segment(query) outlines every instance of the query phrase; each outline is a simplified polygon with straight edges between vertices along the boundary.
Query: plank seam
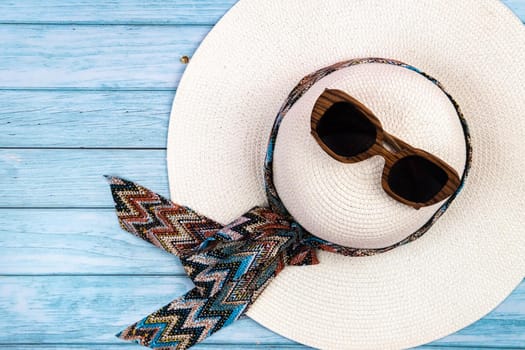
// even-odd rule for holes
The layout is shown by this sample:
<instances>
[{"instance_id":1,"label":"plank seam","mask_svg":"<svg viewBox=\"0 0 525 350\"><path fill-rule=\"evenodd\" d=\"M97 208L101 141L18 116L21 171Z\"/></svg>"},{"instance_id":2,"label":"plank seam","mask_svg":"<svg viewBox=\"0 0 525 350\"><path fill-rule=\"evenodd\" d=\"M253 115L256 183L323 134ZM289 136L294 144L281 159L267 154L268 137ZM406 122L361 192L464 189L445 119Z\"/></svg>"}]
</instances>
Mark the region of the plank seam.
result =
<instances>
[{"instance_id":1,"label":"plank seam","mask_svg":"<svg viewBox=\"0 0 525 350\"><path fill-rule=\"evenodd\" d=\"M128 92L165 92L163 91L172 92L176 92L176 88L168 87L161 87L157 88L151 87L146 88L138 87L137 88L131 87L0 87L0 91L7 91L50 92L58 91L63 92Z\"/></svg>"},{"instance_id":2,"label":"plank seam","mask_svg":"<svg viewBox=\"0 0 525 350\"><path fill-rule=\"evenodd\" d=\"M106 274L98 273L37 273L33 274L29 273L25 274L7 274L3 273L5 274L0 274L0 277L50 277L187 277L186 273L149 273L151 274L144 273L140 273L136 274L132 273L110 273Z\"/></svg>"},{"instance_id":3,"label":"plank seam","mask_svg":"<svg viewBox=\"0 0 525 350\"><path fill-rule=\"evenodd\" d=\"M83 21L65 21L61 22L51 21L36 21L32 22L20 21L12 21L4 20L0 21L0 25L13 26L35 26L39 25L56 26L135 26L167 27L189 27L196 26L200 27L205 26L214 26L216 22L172 22L166 23L144 22L132 22L134 21L125 22Z\"/></svg>"},{"instance_id":4,"label":"plank seam","mask_svg":"<svg viewBox=\"0 0 525 350\"><path fill-rule=\"evenodd\" d=\"M26 146L28 147L20 146L15 147L9 146L0 146L0 150L125 150L148 151L154 150L161 151L165 151L168 149L165 147L81 147L83 146L77 147L64 147L42 146L35 147L31 146Z\"/></svg>"},{"instance_id":5,"label":"plank seam","mask_svg":"<svg viewBox=\"0 0 525 350\"><path fill-rule=\"evenodd\" d=\"M102 342L98 343L94 342L74 343L58 343L0 343L0 347L14 347L23 346L40 347L57 346L61 347L74 346L116 346L127 347L131 344L124 342L120 343ZM307 346L299 344L279 343L273 343L256 342L252 343L203 343L199 344L199 347L235 346L239 347L241 346L264 347L266 346L271 347L279 346L281 348L298 348L309 349ZM475 346L456 344L458 345L450 344L431 344L427 345L422 345L426 348L450 348L473 349L491 349L512 350L523 349L523 347L515 346L508 347L475 345Z\"/></svg>"},{"instance_id":6,"label":"plank seam","mask_svg":"<svg viewBox=\"0 0 525 350\"><path fill-rule=\"evenodd\" d=\"M131 21L127 22L115 22L93 21L65 21L61 22L49 21L36 21L32 22L20 21L10 21L4 20L0 21L0 25L17 26L34 26L38 25L57 26L142 26L163 27L178 26L182 27L201 26L214 26L216 23L216 21L212 22L175 22L165 23L143 22L135 22ZM525 20L521 22L525 25Z\"/></svg>"},{"instance_id":7,"label":"plank seam","mask_svg":"<svg viewBox=\"0 0 525 350\"><path fill-rule=\"evenodd\" d=\"M42 206L29 207L13 206L0 206L0 210L112 210L116 209L112 206L96 206L76 207L72 206L68 207L64 207Z\"/></svg>"},{"instance_id":8,"label":"plank seam","mask_svg":"<svg viewBox=\"0 0 525 350\"><path fill-rule=\"evenodd\" d=\"M131 344L124 342L120 343L100 342L102 343L90 342L88 343L0 343L0 347L9 346L7 347L22 346L59 346L63 347L68 346L94 346L92 345L101 346L128 346ZM229 346L252 346L256 347L261 346L277 346L285 348L308 348L305 346L300 344L278 343L271 343L256 342L252 343L213 343L199 344L200 347L206 347Z\"/></svg>"},{"instance_id":9,"label":"plank seam","mask_svg":"<svg viewBox=\"0 0 525 350\"><path fill-rule=\"evenodd\" d=\"M108 211L112 212L116 209L115 208L114 206L86 207L20 207L12 206L4 207L0 206L0 210L40 210L60 211L77 210L93 210Z\"/></svg>"}]
</instances>

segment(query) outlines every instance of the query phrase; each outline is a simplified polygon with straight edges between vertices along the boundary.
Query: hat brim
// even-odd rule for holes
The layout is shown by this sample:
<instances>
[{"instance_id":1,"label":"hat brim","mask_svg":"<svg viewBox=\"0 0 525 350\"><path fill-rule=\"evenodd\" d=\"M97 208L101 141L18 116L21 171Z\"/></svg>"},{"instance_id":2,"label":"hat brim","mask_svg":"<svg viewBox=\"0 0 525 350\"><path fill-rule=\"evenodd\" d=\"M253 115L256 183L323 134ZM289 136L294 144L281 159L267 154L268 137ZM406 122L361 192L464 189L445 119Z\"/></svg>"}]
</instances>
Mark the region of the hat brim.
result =
<instances>
[{"instance_id":1,"label":"hat brim","mask_svg":"<svg viewBox=\"0 0 525 350\"><path fill-rule=\"evenodd\" d=\"M500 303L520 282L525 274L525 214L525 170L523 133L525 129L525 84L521 81L525 75L525 33L523 25L504 5L494 0L394 0L386 2L377 0L345 1L290 0L279 2L260 0L241 0L220 21L204 40L189 64L179 86L172 111L168 141L168 169L172 199L225 224L257 205L266 205L263 181L263 167L268 137L277 112L288 94L303 76L339 61L362 57L382 57L400 60L419 68L439 80L459 104L469 124L473 153L472 167L465 188L445 214L424 237L390 252L370 257L348 257L322 252L318 266L288 267L272 282L249 310L248 315L266 327L288 338L318 348L356 349L403 348L420 345L450 334L481 318Z\"/></svg>"}]
</instances>

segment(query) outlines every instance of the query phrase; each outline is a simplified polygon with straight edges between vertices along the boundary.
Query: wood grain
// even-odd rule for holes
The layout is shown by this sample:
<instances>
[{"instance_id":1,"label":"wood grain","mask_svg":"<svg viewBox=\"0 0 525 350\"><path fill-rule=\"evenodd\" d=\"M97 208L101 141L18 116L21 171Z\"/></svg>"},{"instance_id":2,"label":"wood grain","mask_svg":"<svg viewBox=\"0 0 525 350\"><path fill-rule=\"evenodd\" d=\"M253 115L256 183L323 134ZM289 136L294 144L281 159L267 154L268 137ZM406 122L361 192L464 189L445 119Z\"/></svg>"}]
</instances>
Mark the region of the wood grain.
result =
<instances>
[{"instance_id":1,"label":"wood grain","mask_svg":"<svg viewBox=\"0 0 525 350\"><path fill-rule=\"evenodd\" d=\"M78 343L88 342L121 343L114 334L171 301L191 288L191 280L182 277L150 276L32 276L28 277L1 277L0 292L0 313L11 315L0 322L0 327L5 328L12 324L16 324L17 328L11 328L9 333L0 332L0 343L34 342L49 343ZM245 319L223 330L207 341L216 344L232 343L237 344L254 344L254 340L267 344L292 344L292 342L274 334L270 331L258 326L253 320Z\"/></svg>"},{"instance_id":2,"label":"wood grain","mask_svg":"<svg viewBox=\"0 0 525 350\"><path fill-rule=\"evenodd\" d=\"M0 275L74 274L88 274L107 275L124 274L185 275L178 258L120 229L115 210L74 210L70 209L60 210L27 210L7 209L0 211Z\"/></svg>"},{"instance_id":3,"label":"wood grain","mask_svg":"<svg viewBox=\"0 0 525 350\"><path fill-rule=\"evenodd\" d=\"M3 349L30 350L60 350L64 349L79 350L90 350L94 349L101 350L138 350L142 349L137 344L122 343L116 344L94 343L85 343L80 345L67 343L65 344L43 344L39 343L35 344L25 344L21 345L17 344L0 344ZM298 344L280 344L276 345L259 343L255 344L215 344L208 343L204 344L199 344L193 347L192 350L222 350L226 349L231 350L293 350L307 350L311 348ZM464 350L469 347L455 347L435 345L427 345L416 348L419 350ZM497 347L498 350L516 350L516 347Z\"/></svg>"},{"instance_id":4,"label":"wood grain","mask_svg":"<svg viewBox=\"0 0 525 350\"><path fill-rule=\"evenodd\" d=\"M145 89L175 89L185 66L180 61L180 56L185 55L191 56L199 44L211 27L207 26L88 26L62 25L0 25L0 41L2 48L0 52L0 88L62 88L67 87L109 89L122 88Z\"/></svg>"},{"instance_id":5,"label":"wood grain","mask_svg":"<svg viewBox=\"0 0 525 350\"><path fill-rule=\"evenodd\" d=\"M114 0L110 1L98 0L93 1L85 0L73 0L65 2L57 0L42 1L36 0L27 0L23 1L10 1L3 5L0 14L0 23L64 23L87 24L154 24L158 25L173 24L214 24L237 0L171 0L167 1L155 0L146 1L138 0ZM521 0L503 0L503 2L523 18L525 17L525 3Z\"/></svg>"},{"instance_id":6,"label":"wood grain","mask_svg":"<svg viewBox=\"0 0 525 350\"><path fill-rule=\"evenodd\" d=\"M73 207L91 207L112 208L113 204L108 185L102 175L111 175L123 177L136 182L162 195L169 196L166 163L166 152L162 150L96 150L68 149L64 150L20 149L5 149L0 151L0 207L19 207L23 208L42 207L58 207L62 208Z\"/></svg>"},{"instance_id":7,"label":"wood grain","mask_svg":"<svg viewBox=\"0 0 525 350\"><path fill-rule=\"evenodd\" d=\"M43 344L39 343L33 344L25 344L21 345L17 344L0 344L3 349L30 350L59 350L63 349L72 350L91 350L95 349L100 350L112 350L116 349L121 350L144 350L136 344L123 342L114 344L96 343L73 344L69 343L61 344ZM266 344L215 344L208 343L204 344L199 344L193 347L192 350L222 350L226 349L231 350L267 350L271 349L280 350L285 350L289 349L298 350L306 350L311 348L296 344L280 344L276 345ZM453 350L463 350L466 348L437 347L431 346L433 347L420 347L421 350L425 349L438 350L442 349Z\"/></svg>"},{"instance_id":8,"label":"wood grain","mask_svg":"<svg viewBox=\"0 0 525 350\"><path fill-rule=\"evenodd\" d=\"M75 0L66 2L54 0L44 2L36 0L15 1L2 5L2 12L0 12L0 23L39 23L44 24L48 23L87 24L144 24L165 25L182 24L186 25L197 24L215 24L228 9L235 4L238 0L170 0L166 1L158 0L143 1L139 0L114 0L110 1L98 0L93 1L85 0Z\"/></svg>"},{"instance_id":9,"label":"wood grain","mask_svg":"<svg viewBox=\"0 0 525 350\"><path fill-rule=\"evenodd\" d=\"M81 344L61 343L60 344L54 343L50 344L38 343L10 344L0 344L3 349L30 350L60 350L64 349L79 350L90 350L94 349L101 350L137 350L141 349L138 345L131 343L126 343L122 342L117 344L109 343L85 343ZM297 344L280 344L276 345L259 343L255 344L215 344L208 343L204 344L199 344L193 347L192 350L222 350L226 349L231 350L286 350L290 349L297 350L307 350L312 348ZM468 347L456 347L433 345L427 345L416 348L419 350L464 350ZM498 350L516 350L516 347L497 347Z\"/></svg>"},{"instance_id":10,"label":"wood grain","mask_svg":"<svg viewBox=\"0 0 525 350\"><path fill-rule=\"evenodd\" d=\"M122 328L164 305L191 287L191 283L187 278L174 276L139 276L13 276L1 277L0 292L0 313L11 317L0 319L0 327L10 331L0 333L0 343L99 343L120 343L113 335ZM516 297L507 299L502 305L480 321L453 335L433 343L434 345L469 346L520 347L525 341L525 334L522 330L525 325L525 282L515 293ZM220 344L226 343L239 344L294 344L289 341L258 325L250 319L244 319L214 335L205 343ZM18 327L8 327L14 323Z\"/></svg>"},{"instance_id":11,"label":"wood grain","mask_svg":"<svg viewBox=\"0 0 525 350\"><path fill-rule=\"evenodd\" d=\"M34 344L0 344L3 349L30 350L57 350L68 349L75 350L90 350L94 349L101 350L137 350L141 349L137 344L123 343L116 344L94 343L85 343L80 345L68 343L62 344L44 344L40 343ZM199 344L193 347L192 350L256 350L307 350L311 348L298 344L280 344L276 345L259 343L255 344L215 344L207 343L205 344ZM419 350L464 350L468 347L456 347L433 345L422 346L417 348ZM512 347L498 347L497 350L515 350L518 348Z\"/></svg>"},{"instance_id":12,"label":"wood grain","mask_svg":"<svg viewBox=\"0 0 525 350\"><path fill-rule=\"evenodd\" d=\"M53 90L27 91L0 90L0 128L1 132L0 147L64 147L73 148L78 147L127 148L166 148L166 143L169 117L174 91L85 91L81 90L59 91Z\"/></svg>"}]
</instances>

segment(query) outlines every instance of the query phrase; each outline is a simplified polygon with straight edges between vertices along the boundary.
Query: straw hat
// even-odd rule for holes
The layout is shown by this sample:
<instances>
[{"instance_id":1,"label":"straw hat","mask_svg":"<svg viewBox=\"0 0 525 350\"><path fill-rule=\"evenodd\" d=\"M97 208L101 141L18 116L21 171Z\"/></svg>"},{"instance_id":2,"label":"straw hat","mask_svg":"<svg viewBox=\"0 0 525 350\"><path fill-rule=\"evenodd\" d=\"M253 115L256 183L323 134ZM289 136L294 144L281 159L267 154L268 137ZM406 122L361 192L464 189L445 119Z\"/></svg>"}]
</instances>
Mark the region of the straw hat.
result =
<instances>
[{"instance_id":1,"label":"straw hat","mask_svg":"<svg viewBox=\"0 0 525 350\"><path fill-rule=\"evenodd\" d=\"M313 347L328 349L406 348L423 344L450 334L482 318L511 293L525 275L525 196L525 143L523 139L525 128L525 33L522 23L497 0L352 0L289 0L283 1L241 0L220 20L195 53L179 85L173 107L168 140L168 168L172 201L184 204L225 225L253 207L267 205L264 174L265 157L272 126L284 102L303 77L341 61L348 63L311 81L289 107L283 111L273 151L273 183L284 206L305 229L324 240L350 247L378 249L398 243L429 223L434 223L423 237L384 253L361 258L319 251L320 265L287 268L269 285L248 311L248 316L281 335ZM393 199L380 187L384 159L378 156L353 164L340 163L325 153L310 133L310 115L317 98L326 88L342 90L371 108L388 132L443 159L461 175L469 171L463 189L449 207L442 202L417 210ZM402 61L411 67L374 60L358 60L369 56ZM457 103L468 126L468 131L446 91ZM428 76L442 83L438 86Z\"/></svg>"}]
</instances>

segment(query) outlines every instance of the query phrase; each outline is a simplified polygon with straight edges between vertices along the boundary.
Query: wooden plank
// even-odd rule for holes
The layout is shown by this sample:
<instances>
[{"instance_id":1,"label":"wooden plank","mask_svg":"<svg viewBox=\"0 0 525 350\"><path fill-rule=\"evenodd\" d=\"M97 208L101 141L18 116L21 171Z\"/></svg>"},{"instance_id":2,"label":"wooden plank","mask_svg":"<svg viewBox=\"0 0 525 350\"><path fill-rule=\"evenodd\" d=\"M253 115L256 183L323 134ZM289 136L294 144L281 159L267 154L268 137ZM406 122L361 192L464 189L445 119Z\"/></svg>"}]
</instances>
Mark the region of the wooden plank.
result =
<instances>
[{"instance_id":1,"label":"wooden plank","mask_svg":"<svg viewBox=\"0 0 525 350\"><path fill-rule=\"evenodd\" d=\"M46 150L36 149L5 149L0 151L0 207L20 207L24 208L39 207L98 207L111 208L113 204L108 185L103 177L104 174L124 177L137 182L161 194L169 196L165 150L110 150L50 149Z\"/></svg>"},{"instance_id":2,"label":"wooden plank","mask_svg":"<svg viewBox=\"0 0 525 350\"><path fill-rule=\"evenodd\" d=\"M115 0L110 2L101 0L92 1L84 0L77 0L65 2L57 0L46 1L30 0L23 1L12 1L2 5L2 11L0 15L0 23L64 23L87 24L207 24L214 24L237 0L174 0L168 1L152 0L148 1L136 0ZM525 15L525 3L521 0L504 0L502 1L523 19Z\"/></svg>"},{"instance_id":3,"label":"wooden plank","mask_svg":"<svg viewBox=\"0 0 525 350\"><path fill-rule=\"evenodd\" d=\"M175 89L185 66L180 61L180 56L186 55L190 57L211 27L205 26L86 26L64 25L2 25L0 29L0 88L56 88L60 87L109 88Z\"/></svg>"},{"instance_id":4,"label":"wooden plank","mask_svg":"<svg viewBox=\"0 0 525 350\"><path fill-rule=\"evenodd\" d=\"M94 274L103 275L126 274L185 274L178 258L128 233L120 228L115 212L111 209L99 210L27 210L5 209L0 211L0 275L25 274Z\"/></svg>"},{"instance_id":5,"label":"wooden plank","mask_svg":"<svg viewBox=\"0 0 525 350\"><path fill-rule=\"evenodd\" d=\"M153 24L157 25L176 24L214 24L238 0L171 0L167 1L157 0L115 0L111 1L97 0L93 1L85 0L79 0L69 1L65 3L61 1L51 1L25 0L3 4L0 16L0 23L56 23L79 24Z\"/></svg>"},{"instance_id":6,"label":"wooden plank","mask_svg":"<svg viewBox=\"0 0 525 350\"><path fill-rule=\"evenodd\" d=\"M10 315L0 320L0 328L10 330L0 334L0 343L85 343L121 343L112 335L124 327L165 304L192 286L187 279L180 277L155 276L10 276L1 278L0 289L0 311L2 315ZM525 342L525 320L523 316L525 309L525 281L513 294L495 310L482 320L451 336L433 343L433 345L466 346L521 347ZM233 343L238 344L293 344L293 343L259 326L251 320L245 319L221 331L206 342L213 344Z\"/></svg>"},{"instance_id":7,"label":"wooden plank","mask_svg":"<svg viewBox=\"0 0 525 350\"><path fill-rule=\"evenodd\" d=\"M121 343L114 334L174 299L192 287L189 279L181 277L151 276L36 276L24 277L1 277L0 290L0 314L9 316L0 321L0 327L4 329L9 328L9 332L0 332L0 343L81 343L86 342ZM215 344L232 343L240 344L257 342L273 344L290 344L293 343L259 326L253 320L245 319L232 326L226 328L208 341ZM9 327L13 323L17 327Z\"/></svg>"},{"instance_id":8,"label":"wooden plank","mask_svg":"<svg viewBox=\"0 0 525 350\"><path fill-rule=\"evenodd\" d=\"M89 147L124 148L164 148L166 143L169 117L174 91L84 91L78 90L68 91L52 90L30 91L24 90L20 91L0 90L0 129L2 133L0 140L0 147Z\"/></svg>"}]
</instances>

